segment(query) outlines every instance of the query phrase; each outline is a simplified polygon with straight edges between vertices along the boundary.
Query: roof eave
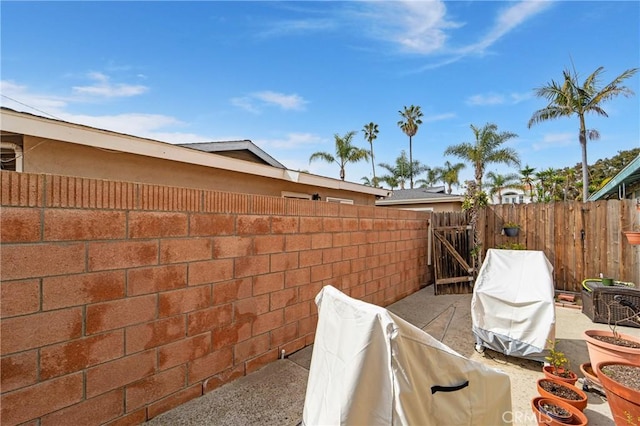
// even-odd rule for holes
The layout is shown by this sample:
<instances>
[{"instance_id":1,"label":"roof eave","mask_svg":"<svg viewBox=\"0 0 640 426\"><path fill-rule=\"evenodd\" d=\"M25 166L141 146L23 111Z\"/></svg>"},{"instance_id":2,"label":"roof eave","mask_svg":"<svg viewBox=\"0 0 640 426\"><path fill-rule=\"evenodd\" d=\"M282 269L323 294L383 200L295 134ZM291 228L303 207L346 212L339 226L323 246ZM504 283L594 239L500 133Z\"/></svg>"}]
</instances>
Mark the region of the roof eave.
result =
<instances>
[{"instance_id":1,"label":"roof eave","mask_svg":"<svg viewBox=\"0 0 640 426\"><path fill-rule=\"evenodd\" d=\"M2 130L46 139L55 140L103 149L167 160L215 168L314 186L349 191L383 197L387 197L390 191L335 179L254 163L188 148L172 144L91 127L43 117L2 108L0 112L0 121Z\"/></svg>"},{"instance_id":2,"label":"roof eave","mask_svg":"<svg viewBox=\"0 0 640 426\"><path fill-rule=\"evenodd\" d=\"M587 201L596 201L600 199L608 194L613 193L615 189L634 173L640 170L640 155L639 155L633 160L625 167L605 185L599 190L595 192L588 197Z\"/></svg>"}]
</instances>

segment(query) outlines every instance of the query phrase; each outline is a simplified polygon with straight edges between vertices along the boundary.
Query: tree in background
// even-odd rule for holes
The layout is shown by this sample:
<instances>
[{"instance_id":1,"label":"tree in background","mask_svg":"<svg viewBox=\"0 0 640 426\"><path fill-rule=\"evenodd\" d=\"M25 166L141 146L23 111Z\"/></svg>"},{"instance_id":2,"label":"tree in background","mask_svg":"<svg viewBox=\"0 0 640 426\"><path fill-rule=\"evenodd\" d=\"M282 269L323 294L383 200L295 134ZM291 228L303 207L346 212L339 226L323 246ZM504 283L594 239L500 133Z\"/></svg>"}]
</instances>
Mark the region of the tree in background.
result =
<instances>
[{"instance_id":1,"label":"tree in background","mask_svg":"<svg viewBox=\"0 0 640 426\"><path fill-rule=\"evenodd\" d=\"M483 187L482 180L486 165L493 163L502 163L508 165L520 166L520 161L517 152L512 148L505 148L500 146L508 140L517 137L516 133L506 132L498 133L496 124L487 123L484 127L479 128L472 125L470 126L475 138L473 143L466 142L448 147L445 151L445 155L453 155L470 163L474 168L474 175L477 189L481 191Z\"/></svg>"},{"instance_id":2,"label":"tree in background","mask_svg":"<svg viewBox=\"0 0 640 426\"><path fill-rule=\"evenodd\" d=\"M402 118L397 124L401 129L409 138L409 164L413 166L412 147L412 138L417 133L419 125L423 124L421 118L423 115L419 106L412 105L409 107L404 106L403 110L398 112ZM410 188L414 188L414 183L413 179L414 175L418 174L416 171L410 170Z\"/></svg>"},{"instance_id":3,"label":"tree in background","mask_svg":"<svg viewBox=\"0 0 640 426\"><path fill-rule=\"evenodd\" d=\"M519 176L516 174L508 174L504 175L496 173L490 171L485 175L488 181L485 185L488 190L489 195L492 197L497 194L498 198L498 203L502 205L502 190L509 188L520 188L519 181Z\"/></svg>"},{"instance_id":4,"label":"tree in background","mask_svg":"<svg viewBox=\"0 0 640 426\"><path fill-rule=\"evenodd\" d=\"M421 188L426 188L435 186L441 179L441 174L437 168L429 168L425 170L426 174L425 178L416 180L417 181L413 182Z\"/></svg>"},{"instance_id":5,"label":"tree in background","mask_svg":"<svg viewBox=\"0 0 640 426\"><path fill-rule=\"evenodd\" d=\"M380 181L381 183L381 179L380 177L370 178L366 176L365 176L360 179L362 180L364 185L367 186L375 187L379 187Z\"/></svg>"},{"instance_id":6,"label":"tree in background","mask_svg":"<svg viewBox=\"0 0 640 426\"><path fill-rule=\"evenodd\" d=\"M355 131L351 131L342 136L335 134L335 156L326 152L315 152L310 157L309 162L319 159L331 163L335 162L340 168L340 179L344 181L345 179L345 165L348 163L353 163L369 159L369 154L367 150L352 145L352 140L356 133Z\"/></svg>"},{"instance_id":7,"label":"tree in background","mask_svg":"<svg viewBox=\"0 0 640 426\"><path fill-rule=\"evenodd\" d=\"M389 172L389 174L381 177L383 181L387 182L389 178L392 178L391 181L396 182L396 186L400 185L400 189L404 189L405 183L409 177L410 173L410 166L409 161L407 158L406 152L402 149L400 156L396 158L395 162L396 163L392 165L387 163L379 163L378 165L383 168Z\"/></svg>"},{"instance_id":8,"label":"tree in background","mask_svg":"<svg viewBox=\"0 0 640 426\"><path fill-rule=\"evenodd\" d=\"M439 167L435 169L437 174L439 175L439 180L443 181L447 186L447 194L452 194L452 186L459 187L459 172L467 166L463 163L459 163L453 164L449 161L445 161L444 167Z\"/></svg>"},{"instance_id":9,"label":"tree in background","mask_svg":"<svg viewBox=\"0 0 640 426\"><path fill-rule=\"evenodd\" d=\"M564 70L562 82L551 81L544 86L536 89L536 96L547 99L549 103L545 108L535 111L528 124L529 129L537 123L563 117L577 116L579 120L579 141L582 153L582 198L583 202L587 200L589 195L589 181L587 157L587 140L600 138L596 129L587 129L585 122L585 115L590 112L605 117L609 116L602 107L603 103L619 95L629 96L634 93L627 87L621 85L623 81L637 73L638 68L629 69L625 71L604 87L600 87L598 80L605 68L599 67L580 84L578 76L576 71Z\"/></svg>"},{"instance_id":10,"label":"tree in background","mask_svg":"<svg viewBox=\"0 0 640 426\"><path fill-rule=\"evenodd\" d=\"M529 192L529 197L532 203L533 201L533 193L534 185L533 174L536 169L531 167L527 164L523 169L519 170L521 176L520 181L522 185L522 190L526 193L527 189Z\"/></svg>"},{"instance_id":11,"label":"tree in background","mask_svg":"<svg viewBox=\"0 0 640 426\"><path fill-rule=\"evenodd\" d=\"M482 245L476 228L478 211L487 205L487 196L482 185L482 178L487 164L494 163L503 163L509 165L520 165L519 156L514 149L501 147L504 142L518 136L510 132L503 132L499 133L495 124L488 123L481 128L470 126L475 138L473 143L466 142L448 147L445 151L445 155L454 155L470 163L474 168L475 181L466 181L467 187L462 206L464 210L469 212L470 218L470 224L474 230L474 245L473 254L474 258L478 258L478 250Z\"/></svg>"},{"instance_id":12,"label":"tree in background","mask_svg":"<svg viewBox=\"0 0 640 426\"><path fill-rule=\"evenodd\" d=\"M410 179L411 179L412 175L417 175L429 170L428 166L421 164L418 160L414 160L412 165L407 158L406 152L402 149L400 156L396 158L395 163L393 165L386 163L378 163L379 167L386 169L390 174L382 177L380 179L386 182L387 177L393 177L392 181L397 181L400 186L400 189L405 189L405 182Z\"/></svg>"},{"instance_id":13,"label":"tree in background","mask_svg":"<svg viewBox=\"0 0 640 426\"><path fill-rule=\"evenodd\" d=\"M370 155L373 173L372 186L376 186L378 185L373 183L376 181L375 164L374 152L373 147L373 142L377 137L378 132L379 134L378 125L372 122L371 122L364 126L363 131L365 139L369 142L370 146Z\"/></svg>"}]
</instances>

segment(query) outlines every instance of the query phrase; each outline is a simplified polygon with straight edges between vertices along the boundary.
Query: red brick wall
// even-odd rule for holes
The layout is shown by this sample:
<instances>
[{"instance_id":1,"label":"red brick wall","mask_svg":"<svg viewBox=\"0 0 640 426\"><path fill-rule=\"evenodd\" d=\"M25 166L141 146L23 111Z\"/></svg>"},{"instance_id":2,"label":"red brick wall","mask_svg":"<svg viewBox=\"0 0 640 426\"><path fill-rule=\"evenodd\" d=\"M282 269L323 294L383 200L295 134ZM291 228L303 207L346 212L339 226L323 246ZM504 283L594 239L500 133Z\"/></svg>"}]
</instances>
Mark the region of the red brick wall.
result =
<instances>
[{"instance_id":1,"label":"red brick wall","mask_svg":"<svg viewBox=\"0 0 640 426\"><path fill-rule=\"evenodd\" d=\"M1 275L1 419L4 426L40 419L40 424L137 424L274 361L283 349L289 354L313 342L317 315L314 298L323 285L331 284L351 296L385 306L416 291L426 280L426 252L427 214L390 209L108 181L2 171L1 176Z\"/></svg>"}]
</instances>

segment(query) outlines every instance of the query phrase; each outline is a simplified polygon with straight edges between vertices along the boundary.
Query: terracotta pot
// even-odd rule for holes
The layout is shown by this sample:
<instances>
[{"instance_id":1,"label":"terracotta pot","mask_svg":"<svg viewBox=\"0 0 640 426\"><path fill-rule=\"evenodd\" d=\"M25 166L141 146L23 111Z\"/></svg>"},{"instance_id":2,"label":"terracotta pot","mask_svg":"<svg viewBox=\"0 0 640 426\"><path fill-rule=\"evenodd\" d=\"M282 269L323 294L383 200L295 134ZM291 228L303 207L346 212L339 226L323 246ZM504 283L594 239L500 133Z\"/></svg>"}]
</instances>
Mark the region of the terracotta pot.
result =
<instances>
[{"instance_id":1,"label":"terracotta pot","mask_svg":"<svg viewBox=\"0 0 640 426\"><path fill-rule=\"evenodd\" d=\"M640 245L640 231L625 231L627 232L623 232L627 239L630 245Z\"/></svg>"},{"instance_id":2,"label":"terracotta pot","mask_svg":"<svg viewBox=\"0 0 640 426\"><path fill-rule=\"evenodd\" d=\"M595 374L595 371L594 371L591 363L584 363L580 365L580 369L584 377L593 383L601 387L601 383Z\"/></svg>"},{"instance_id":3,"label":"terracotta pot","mask_svg":"<svg viewBox=\"0 0 640 426\"><path fill-rule=\"evenodd\" d=\"M554 374L555 369L552 365L543 366L543 372L547 378L553 380L560 381L574 385L578 378L574 372L570 371L567 371L568 377L564 377Z\"/></svg>"},{"instance_id":4,"label":"terracotta pot","mask_svg":"<svg viewBox=\"0 0 640 426\"><path fill-rule=\"evenodd\" d=\"M611 365L627 365L640 367L640 364L633 364L613 361L596 364L595 371L601 382L605 390L607 397L607 401L611 410L615 424L618 425L624 425L631 424L628 419L640 419L640 391L633 389L613 380L602 372L602 368Z\"/></svg>"},{"instance_id":5,"label":"terracotta pot","mask_svg":"<svg viewBox=\"0 0 640 426\"><path fill-rule=\"evenodd\" d=\"M583 426L588 425L588 419L582 412L571 405L557 399L553 400L555 404L571 412L572 416L569 423L564 423L554 419L541 412L538 407L541 400L546 399L542 397L537 397L532 399L531 404L532 410L536 417L536 420L539 426L562 426L567 424Z\"/></svg>"},{"instance_id":6,"label":"terracotta pot","mask_svg":"<svg viewBox=\"0 0 640 426\"><path fill-rule=\"evenodd\" d=\"M587 404L587 395L581 390L576 387L565 382L550 379L546 378L542 378L537 381L537 386L538 392L541 396L546 398L557 399L573 406L582 412L586 408ZM541 387L542 382L551 382L558 386L562 387L567 388L574 392L580 396L580 400L573 400L560 397L553 393L547 391Z\"/></svg>"},{"instance_id":7,"label":"terracotta pot","mask_svg":"<svg viewBox=\"0 0 640 426\"><path fill-rule=\"evenodd\" d=\"M593 330L588 330L584 332L583 336L587 344L591 365L594 366L602 362L608 361L629 362L640 366L640 348L636 349L621 346L603 342L594 338L594 336L604 336L613 337L613 331ZM640 344L640 339L636 337L621 333L618 333L620 337Z\"/></svg>"}]
</instances>

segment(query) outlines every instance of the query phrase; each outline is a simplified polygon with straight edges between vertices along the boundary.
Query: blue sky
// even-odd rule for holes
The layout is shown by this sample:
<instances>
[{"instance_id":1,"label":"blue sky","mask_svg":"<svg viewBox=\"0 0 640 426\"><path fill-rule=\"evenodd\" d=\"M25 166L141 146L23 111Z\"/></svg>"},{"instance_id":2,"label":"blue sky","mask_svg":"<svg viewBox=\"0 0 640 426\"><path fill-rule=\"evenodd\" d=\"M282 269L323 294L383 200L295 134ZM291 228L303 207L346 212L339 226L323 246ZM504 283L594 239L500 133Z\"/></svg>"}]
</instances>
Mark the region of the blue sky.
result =
<instances>
[{"instance_id":1,"label":"blue sky","mask_svg":"<svg viewBox=\"0 0 640 426\"><path fill-rule=\"evenodd\" d=\"M393 163L403 149L408 151L408 139L397 126L403 106L420 105L425 117L413 141L413 157L432 167L460 160L442 155L447 146L474 140L469 125L497 124L499 129L520 135L509 142L525 163L540 170L579 164L578 119L562 119L526 128L532 113L546 104L532 94L535 88L562 77L562 70L571 66L583 78L600 66L605 66L603 85L625 70L640 66L640 3L636 1L559 1L491 2L487 1L295 2L12 2L2 1L1 103L8 108L174 143L249 139L288 167L337 178L338 166L320 162L308 163L309 156L316 151L334 152L334 135L358 130L354 143L368 149L361 130L366 123L376 122L381 130L373 146L377 162ZM602 139L589 143L589 162L640 146L640 74L625 82L637 95L618 98L604 105L609 118L587 116L587 127L598 129ZM346 179L358 183L363 176L371 177L371 164L361 163L347 166ZM503 166L490 166L487 171L516 172ZM469 179L473 173L469 165L460 178Z\"/></svg>"}]
</instances>

